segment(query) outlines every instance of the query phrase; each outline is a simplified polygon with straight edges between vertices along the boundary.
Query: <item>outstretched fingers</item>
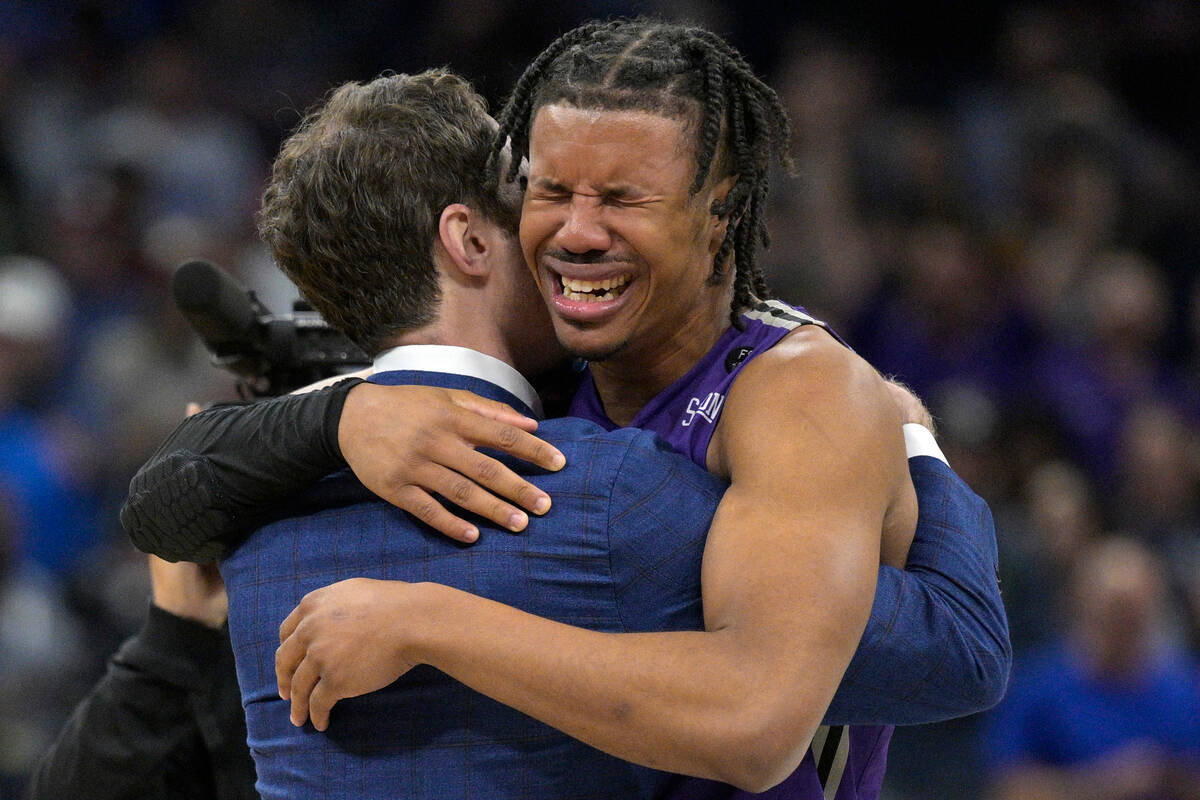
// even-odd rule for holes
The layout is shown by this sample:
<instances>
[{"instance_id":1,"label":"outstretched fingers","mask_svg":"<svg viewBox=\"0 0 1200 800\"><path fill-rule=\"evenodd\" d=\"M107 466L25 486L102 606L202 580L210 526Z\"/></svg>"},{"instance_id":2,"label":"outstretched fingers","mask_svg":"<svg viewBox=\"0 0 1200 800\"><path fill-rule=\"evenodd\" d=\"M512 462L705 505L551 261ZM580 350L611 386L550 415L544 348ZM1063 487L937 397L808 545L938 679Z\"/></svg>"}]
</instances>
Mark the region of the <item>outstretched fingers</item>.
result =
<instances>
[{"instance_id":1,"label":"outstretched fingers","mask_svg":"<svg viewBox=\"0 0 1200 800\"><path fill-rule=\"evenodd\" d=\"M381 496L387 501L411 514L419 520L443 534L458 541L469 543L476 541L479 536L478 527L449 512L444 506L427 491L415 485L408 484L389 492L382 492Z\"/></svg>"},{"instance_id":2,"label":"outstretched fingers","mask_svg":"<svg viewBox=\"0 0 1200 800\"><path fill-rule=\"evenodd\" d=\"M362 384L350 393L340 422L338 439L345 459L362 482L374 493L407 511L440 532L459 541L470 542L478 538L477 525L460 515L459 508L513 532L525 529L529 514L544 514L552 504L549 496L500 460L483 451L499 451L550 472L564 467L565 458L557 448L533 435L538 423L507 405L461 390L411 386L396 387Z\"/></svg>"},{"instance_id":3,"label":"outstretched fingers","mask_svg":"<svg viewBox=\"0 0 1200 800\"><path fill-rule=\"evenodd\" d=\"M537 429L537 421L520 414L505 404L486 399L466 391L452 390L452 401L461 408L475 413L461 417L463 437L477 445L500 450L549 471L556 471L565 465L565 458L561 452L548 443L531 434Z\"/></svg>"}]
</instances>

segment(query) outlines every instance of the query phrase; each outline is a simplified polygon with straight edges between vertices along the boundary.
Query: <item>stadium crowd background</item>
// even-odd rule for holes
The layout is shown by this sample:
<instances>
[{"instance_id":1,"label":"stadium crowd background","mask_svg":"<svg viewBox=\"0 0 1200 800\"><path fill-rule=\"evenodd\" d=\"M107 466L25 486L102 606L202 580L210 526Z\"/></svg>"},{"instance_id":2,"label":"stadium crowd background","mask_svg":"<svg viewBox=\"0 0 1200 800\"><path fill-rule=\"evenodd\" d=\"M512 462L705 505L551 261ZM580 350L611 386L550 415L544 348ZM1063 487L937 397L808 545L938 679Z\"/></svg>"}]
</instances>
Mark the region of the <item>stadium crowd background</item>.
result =
<instances>
[{"instance_id":1,"label":"stadium crowd background","mask_svg":"<svg viewBox=\"0 0 1200 800\"><path fill-rule=\"evenodd\" d=\"M1200 6L1181 0L1036 4L966 3L939 10L826 2L786 10L752 2L469 0L401 4L212 0L10 0L0 5L0 798L17 797L26 772L120 641L140 624L147 600L146 562L125 540L116 513L133 472L181 418L186 401L231 399L233 379L214 368L166 293L171 269L186 258L205 257L235 272L273 311L288 311L294 294L255 238L252 218L269 161L303 109L343 81L446 64L474 80L496 109L521 68L556 35L586 18L643 12L696 20L729 37L780 93L792 118L798 179L774 179L768 275L778 294L829 320L877 367L910 383L932 408L951 464L993 505L999 528L1002 580L1017 656L1014 685L1037 649L1079 632L1066 577L1104 534L1121 533L1160 561L1152 580L1167 599L1140 619L1101 612L1092 633L1131 643L1140 638L1195 654L1200 643L1200 117ZM888 798L983 797L994 770L993 714L897 732L886 788ZM1116 595L1109 612L1133 601Z\"/></svg>"}]
</instances>

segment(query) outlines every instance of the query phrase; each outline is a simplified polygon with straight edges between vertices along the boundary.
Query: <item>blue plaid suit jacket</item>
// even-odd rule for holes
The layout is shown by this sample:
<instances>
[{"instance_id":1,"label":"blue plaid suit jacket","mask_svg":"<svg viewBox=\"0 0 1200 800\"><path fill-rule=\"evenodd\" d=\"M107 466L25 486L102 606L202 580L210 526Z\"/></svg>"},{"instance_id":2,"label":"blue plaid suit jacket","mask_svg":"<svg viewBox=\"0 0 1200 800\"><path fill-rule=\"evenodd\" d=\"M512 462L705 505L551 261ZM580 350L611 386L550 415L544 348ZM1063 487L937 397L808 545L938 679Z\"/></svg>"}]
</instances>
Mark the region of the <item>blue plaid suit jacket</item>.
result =
<instances>
[{"instance_id":1,"label":"blue plaid suit jacket","mask_svg":"<svg viewBox=\"0 0 1200 800\"><path fill-rule=\"evenodd\" d=\"M499 530L480 520L481 540L470 547L452 542L368 494L349 474L336 475L292 504L290 516L258 530L221 565L230 595L230 628L263 797L560 798L731 797L736 790L719 784L684 780L619 761L470 690L429 667L418 667L385 691L338 703L327 734L290 726L287 705L275 694L274 659L279 623L310 590L353 576L443 582L561 622L606 631L684 630L702 628L699 574L705 534L725 485L645 431L625 429L608 433L581 419L543 421L538 432L565 452L570 466L559 473L536 475L524 464L509 462L555 498L554 510L518 535ZM921 455L909 461L921 506L919 529L905 572L884 567L865 636L827 713L826 724L919 721L961 714L963 706L980 702L962 676L973 669L992 675L997 697L1006 682L1010 648L996 577L995 536L988 507L941 461ZM390 375L405 382L465 388L529 411L503 389L463 376L407 372ZM917 670L897 671L893 665L925 652L941 653ZM781 786L769 796L789 797L796 787Z\"/></svg>"},{"instance_id":2,"label":"blue plaid suit jacket","mask_svg":"<svg viewBox=\"0 0 1200 800\"><path fill-rule=\"evenodd\" d=\"M293 515L258 529L220 567L230 595L230 627L252 749L263 797L330 798L628 798L656 796L670 776L615 759L469 689L428 666L418 667L382 691L338 703L326 733L290 725L287 704L277 696L274 662L279 624L308 591L354 576L443 583L569 624L610 632L701 629L700 567L705 535L725 485L645 431L630 429L608 432L589 422L572 418L542 422L538 433L565 453L569 466L558 473L532 475L531 480L554 497L553 510L516 535L480 521L481 539L469 547L452 541L368 494L348 473L333 476L289 509ZM508 394L485 381L433 373L406 374L413 381L467 388L494 399L512 401Z\"/></svg>"}]
</instances>

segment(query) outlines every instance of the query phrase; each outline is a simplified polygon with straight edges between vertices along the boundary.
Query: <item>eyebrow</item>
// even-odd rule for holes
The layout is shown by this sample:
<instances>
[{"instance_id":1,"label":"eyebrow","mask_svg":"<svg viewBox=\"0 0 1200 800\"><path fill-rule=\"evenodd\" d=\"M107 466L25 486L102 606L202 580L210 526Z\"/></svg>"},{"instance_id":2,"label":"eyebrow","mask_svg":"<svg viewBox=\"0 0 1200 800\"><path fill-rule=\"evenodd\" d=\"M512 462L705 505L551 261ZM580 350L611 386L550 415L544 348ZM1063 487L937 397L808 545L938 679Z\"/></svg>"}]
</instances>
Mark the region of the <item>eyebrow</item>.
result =
<instances>
[{"instance_id":1,"label":"eyebrow","mask_svg":"<svg viewBox=\"0 0 1200 800\"><path fill-rule=\"evenodd\" d=\"M605 188L603 192L604 196L617 199L627 199L633 197L638 197L645 196L647 192L637 189L633 186L626 184L621 184Z\"/></svg>"},{"instance_id":2,"label":"eyebrow","mask_svg":"<svg viewBox=\"0 0 1200 800\"><path fill-rule=\"evenodd\" d=\"M627 199L633 197L645 196L649 193L628 184L617 184L603 189L596 194L607 199ZM575 194L570 188L558 181L547 177L538 177L530 180L529 184L543 190L567 194Z\"/></svg>"},{"instance_id":3,"label":"eyebrow","mask_svg":"<svg viewBox=\"0 0 1200 800\"><path fill-rule=\"evenodd\" d=\"M540 176L528 179L528 184L537 188L556 192L569 193L567 187L560 182L550 178Z\"/></svg>"}]
</instances>

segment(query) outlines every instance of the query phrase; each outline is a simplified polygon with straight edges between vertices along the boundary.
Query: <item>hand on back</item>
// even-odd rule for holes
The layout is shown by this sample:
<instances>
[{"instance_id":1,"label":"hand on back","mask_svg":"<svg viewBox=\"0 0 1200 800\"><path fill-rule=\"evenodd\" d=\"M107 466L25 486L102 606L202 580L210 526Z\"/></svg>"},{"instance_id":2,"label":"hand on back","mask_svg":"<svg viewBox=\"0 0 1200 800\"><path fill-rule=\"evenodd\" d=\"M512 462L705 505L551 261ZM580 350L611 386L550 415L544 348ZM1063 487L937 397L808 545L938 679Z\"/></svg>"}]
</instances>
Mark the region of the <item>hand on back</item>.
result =
<instances>
[{"instance_id":1,"label":"hand on back","mask_svg":"<svg viewBox=\"0 0 1200 800\"><path fill-rule=\"evenodd\" d=\"M502 451L547 470L559 470L566 462L560 451L533 435L538 423L501 403L461 390L422 386L385 386L363 382L349 393L343 410L338 435L343 457L362 483L381 498L401 508L452 539L468 542L478 539L478 527L449 510L437 497L514 532L526 528L529 512L543 514L550 508L550 497L496 459L477 451L479 447Z\"/></svg>"}]
</instances>

